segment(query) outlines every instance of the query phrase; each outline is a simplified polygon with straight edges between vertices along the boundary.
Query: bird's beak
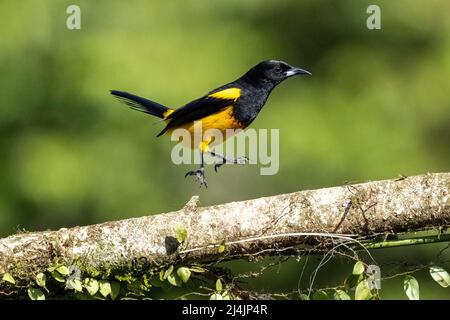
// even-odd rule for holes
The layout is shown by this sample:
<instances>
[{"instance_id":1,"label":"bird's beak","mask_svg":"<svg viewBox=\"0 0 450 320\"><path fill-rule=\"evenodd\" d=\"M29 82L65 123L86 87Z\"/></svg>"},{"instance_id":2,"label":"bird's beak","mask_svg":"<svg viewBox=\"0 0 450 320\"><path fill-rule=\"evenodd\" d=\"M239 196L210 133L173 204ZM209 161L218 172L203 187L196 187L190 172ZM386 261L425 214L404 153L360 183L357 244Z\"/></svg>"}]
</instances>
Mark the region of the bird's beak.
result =
<instances>
[{"instance_id":1,"label":"bird's beak","mask_svg":"<svg viewBox=\"0 0 450 320\"><path fill-rule=\"evenodd\" d=\"M302 74L313 75L310 72L300 68L295 67L291 67L291 69L290 69L285 72L285 75L286 77L290 77L296 75L304 75Z\"/></svg>"}]
</instances>

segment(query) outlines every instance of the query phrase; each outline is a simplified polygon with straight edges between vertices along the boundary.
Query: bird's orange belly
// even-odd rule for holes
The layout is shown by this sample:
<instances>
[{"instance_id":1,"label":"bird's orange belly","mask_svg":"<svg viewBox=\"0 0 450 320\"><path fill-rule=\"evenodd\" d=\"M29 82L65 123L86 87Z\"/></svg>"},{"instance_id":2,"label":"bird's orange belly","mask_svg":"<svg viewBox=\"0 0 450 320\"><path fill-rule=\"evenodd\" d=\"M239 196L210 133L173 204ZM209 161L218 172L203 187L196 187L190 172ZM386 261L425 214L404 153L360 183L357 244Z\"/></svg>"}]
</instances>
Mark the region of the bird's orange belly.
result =
<instances>
[{"instance_id":1,"label":"bird's orange belly","mask_svg":"<svg viewBox=\"0 0 450 320\"><path fill-rule=\"evenodd\" d=\"M178 129L185 129L187 134L189 132L190 140L186 141L187 139L183 135L183 139L179 138L183 144L192 148L199 148L205 151L210 146L222 143L227 139L236 134L238 129L243 129L244 127L233 115L233 107L231 106L225 108L221 111L206 117L200 120L169 129L167 132L171 134Z\"/></svg>"}]
</instances>

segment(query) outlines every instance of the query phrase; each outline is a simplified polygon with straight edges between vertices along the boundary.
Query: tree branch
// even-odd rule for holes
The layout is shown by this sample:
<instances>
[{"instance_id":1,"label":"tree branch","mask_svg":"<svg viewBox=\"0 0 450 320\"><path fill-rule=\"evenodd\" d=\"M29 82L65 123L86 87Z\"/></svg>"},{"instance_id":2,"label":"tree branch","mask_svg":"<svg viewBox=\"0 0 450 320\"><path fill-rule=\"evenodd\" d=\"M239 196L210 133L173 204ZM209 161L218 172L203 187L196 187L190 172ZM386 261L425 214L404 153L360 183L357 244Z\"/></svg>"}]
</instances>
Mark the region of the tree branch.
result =
<instances>
[{"instance_id":1,"label":"tree branch","mask_svg":"<svg viewBox=\"0 0 450 320\"><path fill-rule=\"evenodd\" d=\"M281 251L306 243L311 244L322 243L324 234L339 239L349 239L349 234L364 237L382 233L396 233L450 225L450 173L436 173L391 180L380 181L286 194L207 207L199 207L198 197L194 197L179 211L88 226L48 231L16 234L0 240L0 278L8 272L20 283L30 281L40 272L57 263L68 265L76 264L82 272L130 270L140 272L174 263L200 263L267 253L272 250ZM180 244L176 239L176 228L187 230L187 240ZM218 246L225 246L225 251L219 254Z\"/></svg>"}]
</instances>

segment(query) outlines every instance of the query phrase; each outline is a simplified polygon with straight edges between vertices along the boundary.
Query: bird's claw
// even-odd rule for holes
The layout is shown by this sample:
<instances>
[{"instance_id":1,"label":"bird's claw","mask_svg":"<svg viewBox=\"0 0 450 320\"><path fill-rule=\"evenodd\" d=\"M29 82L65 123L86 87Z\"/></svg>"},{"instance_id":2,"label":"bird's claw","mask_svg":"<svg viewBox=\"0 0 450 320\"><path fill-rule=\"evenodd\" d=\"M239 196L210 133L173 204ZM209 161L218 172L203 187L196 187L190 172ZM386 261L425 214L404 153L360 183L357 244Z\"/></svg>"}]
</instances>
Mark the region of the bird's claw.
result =
<instances>
[{"instance_id":1,"label":"bird's claw","mask_svg":"<svg viewBox=\"0 0 450 320\"><path fill-rule=\"evenodd\" d=\"M223 161L214 165L214 169L217 173L218 172L217 169L223 165L227 163L238 164L242 165L247 163L250 161L248 157L244 156L240 156L232 160L223 159Z\"/></svg>"},{"instance_id":2,"label":"bird's claw","mask_svg":"<svg viewBox=\"0 0 450 320\"><path fill-rule=\"evenodd\" d=\"M204 168L200 168L200 169L187 172L185 175L185 178L189 176L194 176L200 183L200 188L203 184L207 189L207 181L205 175Z\"/></svg>"},{"instance_id":3,"label":"bird's claw","mask_svg":"<svg viewBox=\"0 0 450 320\"><path fill-rule=\"evenodd\" d=\"M235 163L238 164L245 164L249 162L251 160L248 157L244 156L239 156L239 157L235 159Z\"/></svg>"},{"instance_id":4,"label":"bird's claw","mask_svg":"<svg viewBox=\"0 0 450 320\"><path fill-rule=\"evenodd\" d=\"M214 165L214 169L216 173L217 172L219 171L217 169L226 163L224 161L223 163L219 163Z\"/></svg>"}]
</instances>

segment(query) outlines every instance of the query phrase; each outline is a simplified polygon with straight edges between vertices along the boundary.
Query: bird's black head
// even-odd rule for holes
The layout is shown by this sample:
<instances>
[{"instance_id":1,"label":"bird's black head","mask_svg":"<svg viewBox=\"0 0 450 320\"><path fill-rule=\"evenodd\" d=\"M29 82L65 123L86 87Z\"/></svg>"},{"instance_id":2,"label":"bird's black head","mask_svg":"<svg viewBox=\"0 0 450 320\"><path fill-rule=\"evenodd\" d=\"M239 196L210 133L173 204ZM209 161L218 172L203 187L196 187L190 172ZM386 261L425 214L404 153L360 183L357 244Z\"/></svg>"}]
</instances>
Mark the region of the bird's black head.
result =
<instances>
[{"instance_id":1,"label":"bird's black head","mask_svg":"<svg viewBox=\"0 0 450 320\"><path fill-rule=\"evenodd\" d=\"M262 62L261 62L248 71L243 77L246 81L257 84L266 83L274 86L280 83L284 80L292 76L297 75L305 75L303 74L311 75L311 73L305 70L295 67L291 66L283 61L271 60L267 60Z\"/></svg>"}]
</instances>

